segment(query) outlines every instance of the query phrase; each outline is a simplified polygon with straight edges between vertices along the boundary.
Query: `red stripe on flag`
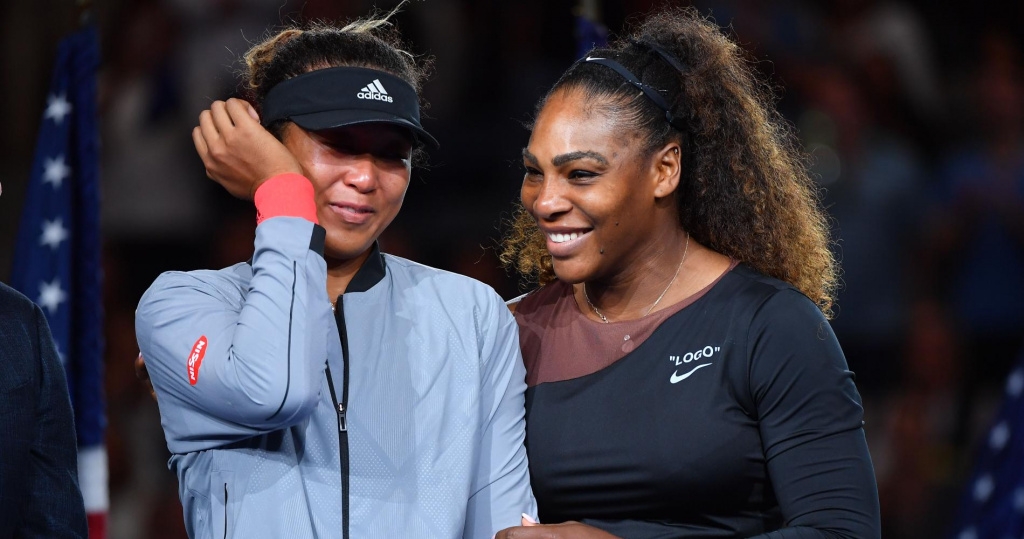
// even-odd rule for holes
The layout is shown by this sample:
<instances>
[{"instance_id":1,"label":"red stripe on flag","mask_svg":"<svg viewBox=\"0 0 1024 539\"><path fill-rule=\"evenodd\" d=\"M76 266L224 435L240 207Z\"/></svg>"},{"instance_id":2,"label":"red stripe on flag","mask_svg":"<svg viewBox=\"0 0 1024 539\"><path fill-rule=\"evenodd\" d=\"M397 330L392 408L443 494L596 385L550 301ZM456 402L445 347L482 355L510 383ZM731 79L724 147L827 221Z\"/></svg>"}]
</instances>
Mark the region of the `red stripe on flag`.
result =
<instances>
[{"instance_id":1,"label":"red stripe on flag","mask_svg":"<svg viewBox=\"0 0 1024 539\"><path fill-rule=\"evenodd\" d=\"M107 539L107 525L108 515L104 511L103 513L91 513L87 514L88 531L90 539Z\"/></svg>"}]
</instances>

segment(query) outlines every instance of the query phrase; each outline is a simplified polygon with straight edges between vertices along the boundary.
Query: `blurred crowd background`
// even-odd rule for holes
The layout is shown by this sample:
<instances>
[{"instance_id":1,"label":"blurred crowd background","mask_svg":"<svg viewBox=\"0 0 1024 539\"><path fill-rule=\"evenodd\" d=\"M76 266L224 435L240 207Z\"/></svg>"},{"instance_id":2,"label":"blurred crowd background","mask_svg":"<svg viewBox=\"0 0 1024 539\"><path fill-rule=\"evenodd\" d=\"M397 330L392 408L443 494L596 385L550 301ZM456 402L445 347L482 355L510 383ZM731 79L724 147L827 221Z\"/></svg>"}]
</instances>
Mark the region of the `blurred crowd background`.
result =
<instances>
[{"instance_id":1,"label":"blurred crowd background","mask_svg":"<svg viewBox=\"0 0 1024 539\"><path fill-rule=\"evenodd\" d=\"M1002 395L1003 381L1024 347L1024 5L1020 2L960 2L864 0L721 0L695 3L746 48L806 148L831 219L844 279L833 324L864 397L868 438L878 478L886 538L947 536L973 457ZM315 19L342 20L370 13L375 3L355 0L96 0L91 14L100 27L103 54L100 89L108 417L112 538L184 538L174 476L169 471L156 405L134 377L134 309L140 295L159 272L225 266L250 257L255 214L249 205L232 199L207 180L189 135L201 109L238 91L238 56L252 43L283 23ZM518 191L522 170L520 156L535 101L576 57L572 1L426 0L411 3L395 20L414 52L434 57L434 74L426 86L426 126L442 143L426 170L416 170L403 211L381 241L384 251L478 278L509 299L521 292L519 281L498 267L495 247ZM0 280L7 281L22 198L57 41L77 25L74 0L10 0L0 5L0 115L4 119L0 135ZM655 1L601 1L603 21L614 35L632 16L659 7ZM375 7L389 9L397 2L380 0Z\"/></svg>"}]
</instances>

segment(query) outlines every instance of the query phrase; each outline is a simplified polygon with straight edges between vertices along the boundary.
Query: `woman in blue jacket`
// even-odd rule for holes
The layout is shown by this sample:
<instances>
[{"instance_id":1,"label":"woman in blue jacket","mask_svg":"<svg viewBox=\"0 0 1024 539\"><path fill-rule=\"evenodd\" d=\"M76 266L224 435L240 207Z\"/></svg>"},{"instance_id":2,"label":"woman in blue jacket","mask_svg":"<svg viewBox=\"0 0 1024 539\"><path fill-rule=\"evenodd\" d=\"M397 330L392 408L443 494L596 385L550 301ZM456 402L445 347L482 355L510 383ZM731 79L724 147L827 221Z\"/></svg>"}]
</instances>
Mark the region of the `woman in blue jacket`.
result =
<instances>
[{"instance_id":1,"label":"woman in blue jacket","mask_svg":"<svg viewBox=\"0 0 1024 539\"><path fill-rule=\"evenodd\" d=\"M418 91L422 73L380 19L336 27L285 30L246 53L252 104L236 99L215 103L201 115L192 137L209 176L235 196L254 201L259 217L252 260L219 270L162 274L141 299L136 316L137 338L153 384L190 537L487 537L535 512L524 446L524 373L514 319L495 292L479 282L379 252L377 239L401 208L415 154L435 141L420 125Z\"/></svg>"}]
</instances>

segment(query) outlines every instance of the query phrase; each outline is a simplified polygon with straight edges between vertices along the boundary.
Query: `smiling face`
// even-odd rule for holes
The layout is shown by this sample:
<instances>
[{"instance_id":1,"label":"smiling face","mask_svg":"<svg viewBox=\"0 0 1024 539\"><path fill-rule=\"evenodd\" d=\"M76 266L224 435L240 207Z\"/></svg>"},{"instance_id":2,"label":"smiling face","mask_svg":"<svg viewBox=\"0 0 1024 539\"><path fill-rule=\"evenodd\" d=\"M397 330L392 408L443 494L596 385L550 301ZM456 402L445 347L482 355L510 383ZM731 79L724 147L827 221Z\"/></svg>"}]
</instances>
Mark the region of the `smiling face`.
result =
<instances>
[{"instance_id":1,"label":"smiling face","mask_svg":"<svg viewBox=\"0 0 1024 539\"><path fill-rule=\"evenodd\" d=\"M661 252L665 245L659 241L667 231L678 231L673 195L679 175L678 144L670 144L651 153L646 151L641 137L578 91L559 90L550 96L537 117L528 147L522 151L526 170L521 192L522 203L546 237L546 247L551 255L555 273L560 280L572 283L596 280L615 281L634 268L643 268L642 261Z\"/></svg>"},{"instance_id":2,"label":"smiling face","mask_svg":"<svg viewBox=\"0 0 1024 539\"><path fill-rule=\"evenodd\" d=\"M410 180L413 139L405 129L387 124L363 124L319 132L310 132L289 123L283 134L283 142L300 163L314 188L319 222L326 229L325 258L345 261L353 259L366 252L395 217L401 208Z\"/></svg>"}]
</instances>

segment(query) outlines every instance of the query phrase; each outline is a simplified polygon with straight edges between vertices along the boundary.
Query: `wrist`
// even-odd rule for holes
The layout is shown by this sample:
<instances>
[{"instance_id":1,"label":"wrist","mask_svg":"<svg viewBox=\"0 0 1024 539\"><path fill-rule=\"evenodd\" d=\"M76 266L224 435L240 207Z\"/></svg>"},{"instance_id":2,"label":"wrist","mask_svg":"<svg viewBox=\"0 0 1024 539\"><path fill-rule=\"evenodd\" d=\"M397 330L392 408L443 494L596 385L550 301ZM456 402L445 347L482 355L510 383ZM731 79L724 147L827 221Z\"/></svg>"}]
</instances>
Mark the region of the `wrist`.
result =
<instances>
[{"instance_id":1,"label":"wrist","mask_svg":"<svg viewBox=\"0 0 1024 539\"><path fill-rule=\"evenodd\" d=\"M300 174L289 172L272 176L259 184L255 190L253 198L257 211L257 225L268 218L283 216L299 217L318 224L313 186L308 179Z\"/></svg>"}]
</instances>

